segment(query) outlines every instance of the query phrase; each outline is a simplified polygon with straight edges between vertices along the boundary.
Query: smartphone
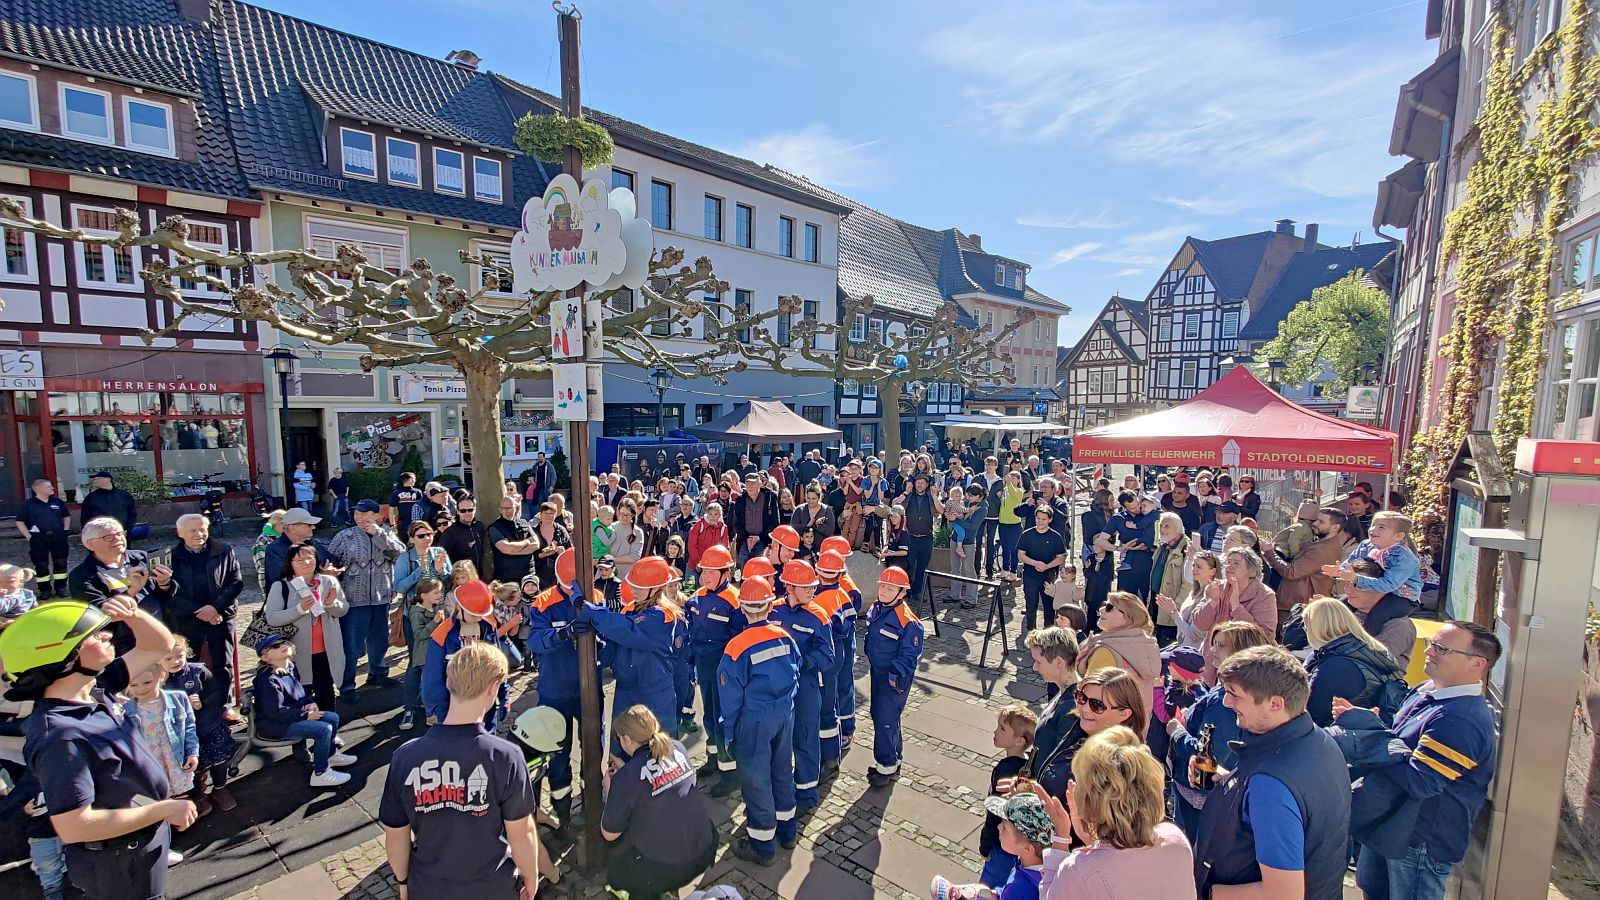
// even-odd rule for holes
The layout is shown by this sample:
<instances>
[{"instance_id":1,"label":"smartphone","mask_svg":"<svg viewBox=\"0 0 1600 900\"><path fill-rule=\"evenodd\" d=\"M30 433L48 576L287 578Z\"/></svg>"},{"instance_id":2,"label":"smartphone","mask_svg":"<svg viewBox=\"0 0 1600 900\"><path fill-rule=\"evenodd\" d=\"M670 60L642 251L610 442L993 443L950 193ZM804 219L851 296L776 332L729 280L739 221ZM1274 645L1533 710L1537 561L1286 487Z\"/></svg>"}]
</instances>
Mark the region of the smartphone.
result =
<instances>
[{"instance_id":1,"label":"smartphone","mask_svg":"<svg viewBox=\"0 0 1600 900\"><path fill-rule=\"evenodd\" d=\"M146 556L147 566L153 568L158 566L170 568L172 556L172 552L171 548L166 548L149 551Z\"/></svg>"}]
</instances>

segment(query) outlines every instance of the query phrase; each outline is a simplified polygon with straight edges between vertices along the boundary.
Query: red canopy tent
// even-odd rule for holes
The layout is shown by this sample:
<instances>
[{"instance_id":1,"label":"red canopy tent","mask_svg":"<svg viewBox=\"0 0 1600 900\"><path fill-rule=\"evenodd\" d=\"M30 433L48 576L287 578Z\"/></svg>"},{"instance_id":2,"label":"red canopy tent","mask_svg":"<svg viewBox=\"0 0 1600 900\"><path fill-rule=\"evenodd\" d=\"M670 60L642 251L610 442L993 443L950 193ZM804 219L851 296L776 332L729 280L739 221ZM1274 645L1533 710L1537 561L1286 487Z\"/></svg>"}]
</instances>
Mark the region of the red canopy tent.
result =
<instances>
[{"instance_id":1,"label":"red canopy tent","mask_svg":"<svg viewBox=\"0 0 1600 900\"><path fill-rule=\"evenodd\" d=\"M1259 469L1337 471L1386 474L1393 472L1395 437L1394 433L1312 412L1282 397L1243 366L1236 367L1204 391L1172 408L1080 433L1074 439L1073 458L1076 464L1104 463L1183 466L1230 466Z\"/></svg>"}]
</instances>

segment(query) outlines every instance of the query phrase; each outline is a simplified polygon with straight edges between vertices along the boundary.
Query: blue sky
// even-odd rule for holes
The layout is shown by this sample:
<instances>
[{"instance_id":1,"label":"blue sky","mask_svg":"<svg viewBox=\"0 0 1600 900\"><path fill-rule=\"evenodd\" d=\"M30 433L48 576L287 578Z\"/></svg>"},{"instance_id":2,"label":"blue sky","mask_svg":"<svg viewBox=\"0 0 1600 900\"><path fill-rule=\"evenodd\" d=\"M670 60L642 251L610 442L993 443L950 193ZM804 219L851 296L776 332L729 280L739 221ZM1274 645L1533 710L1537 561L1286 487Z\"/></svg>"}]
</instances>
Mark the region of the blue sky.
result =
<instances>
[{"instance_id":1,"label":"blue sky","mask_svg":"<svg viewBox=\"0 0 1600 900\"><path fill-rule=\"evenodd\" d=\"M1112 292L1143 298L1185 235L1214 238L1270 228L1276 218L1319 223L1324 244L1375 240L1370 223L1377 181L1400 164L1386 153L1398 87L1432 60L1436 47L1422 35L1425 0L1345 0L1341 3L1246 0L1043 0L976 3L941 0L776 3L769 0L593 0L583 4L584 101L589 105L696 142L797 171L897 217L929 227L957 227L983 236L985 248L1032 264L1031 285L1075 308L1061 328L1062 344L1072 344ZM539 0L265 0L265 6L440 58L453 49L470 48L492 69L553 92L559 90L554 14Z\"/></svg>"}]
</instances>

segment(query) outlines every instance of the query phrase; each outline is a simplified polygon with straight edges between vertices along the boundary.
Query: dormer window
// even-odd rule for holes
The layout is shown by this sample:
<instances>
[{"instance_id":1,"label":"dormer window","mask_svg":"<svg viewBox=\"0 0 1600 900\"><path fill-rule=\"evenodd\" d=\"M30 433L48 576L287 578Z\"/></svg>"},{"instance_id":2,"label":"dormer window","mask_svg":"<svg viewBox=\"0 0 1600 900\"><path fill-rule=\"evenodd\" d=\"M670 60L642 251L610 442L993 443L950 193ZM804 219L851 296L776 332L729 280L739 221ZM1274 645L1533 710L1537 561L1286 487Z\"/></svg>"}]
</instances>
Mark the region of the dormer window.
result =
<instances>
[{"instance_id":1,"label":"dormer window","mask_svg":"<svg viewBox=\"0 0 1600 900\"><path fill-rule=\"evenodd\" d=\"M166 104L128 97L124 99L124 115L127 146L132 149L169 156L176 155L174 139L172 107Z\"/></svg>"},{"instance_id":2,"label":"dormer window","mask_svg":"<svg viewBox=\"0 0 1600 900\"><path fill-rule=\"evenodd\" d=\"M1024 277L1022 268L1005 262L997 261L995 265L995 281L999 286L1011 288L1019 291L1023 289Z\"/></svg>"},{"instance_id":3,"label":"dormer window","mask_svg":"<svg viewBox=\"0 0 1600 900\"><path fill-rule=\"evenodd\" d=\"M497 160L480 157L475 157L473 182L476 199L499 202L503 199L501 163Z\"/></svg>"},{"instance_id":4,"label":"dormer window","mask_svg":"<svg viewBox=\"0 0 1600 900\"><path fill-rule=\"evenodd\" d=\"M378 177L374 134L345 128L341 128L342 169L344 174L354 177L374 180Z\"/></svg>"},{"instance_id":5,"label":"dormer window","mask_svg":"<svg viewBox=\"0 0 1600 900\"><path fill-rule=\"evenodd\" d=\"M31 131L38 130L39 120L34 81L31 77L13 73L0 73L0 126Z\"/></svg>"},{"instance_id":6,"label":"dormer window","mask_svg":"<svg viewBox=\"0 0 1600 900\"><path fill-rule=\"evenodd\" d=\"M435 147L434 153L435 179L435 189L440 192L465 195L464 153Z\"/></svg>"},{"instance_id":7,"label":"dormer window","mask_svg":"<svg viewBox=\"0 0 1600 900\"><path fill-rule=\"evenodd\" d=\"M421 187L420 152L418 143L390 137L386 139L387 170L390 183L414 187Z\"/></svg>"},{"instance_id":8,"label":"dormer window","mask_svg":"<svg viewBox=\"0 0 1600 900\"><path fill-rule=\"evenodd\" d=\"M63 85L61 89L62 121L63 134L68 137L99 143L110 143L114 141L111 122L111 95L106 92L86 88Z\"/></svg>"}]
</instances>

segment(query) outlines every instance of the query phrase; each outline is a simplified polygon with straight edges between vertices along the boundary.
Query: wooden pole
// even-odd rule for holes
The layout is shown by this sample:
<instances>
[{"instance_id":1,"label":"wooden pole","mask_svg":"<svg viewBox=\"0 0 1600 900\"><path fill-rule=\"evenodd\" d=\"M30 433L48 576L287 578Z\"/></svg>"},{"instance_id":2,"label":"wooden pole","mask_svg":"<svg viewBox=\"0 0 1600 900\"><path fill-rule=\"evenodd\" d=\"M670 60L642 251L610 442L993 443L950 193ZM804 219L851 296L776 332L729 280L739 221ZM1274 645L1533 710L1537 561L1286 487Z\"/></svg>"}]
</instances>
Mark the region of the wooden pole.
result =
<instances>
[{"instance_id":1,"label":"wooden pole","mask_svg":"<svg viewBox=\"0 0 1600 900\"><path fill-rule=\"evenodd\" d=\"M578 846L579 866L591 872L604 864L605 844L600 833L604 749L601 745L604 704L597 668L598 652L597 637L591 632L577 637L581 707L579 725L583 826ZM570 506L573 512L576 570L588 593L593 593L594 557L588 529L592 518L589 483L591 469L588 420L570 422L569 436ZM561 68L562 113L570 118L582 118L580 78L580 15L572 5L558 8ZM569 145L566 149L563 169L581 184L584 176L580 150ZM582 298L588 286L580 282L567 296ZM588 338L586 333L581 362L588 364ZM586 329L595 329L599 323L585 321Z\"/></svg>"}]
</instances>

